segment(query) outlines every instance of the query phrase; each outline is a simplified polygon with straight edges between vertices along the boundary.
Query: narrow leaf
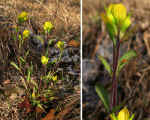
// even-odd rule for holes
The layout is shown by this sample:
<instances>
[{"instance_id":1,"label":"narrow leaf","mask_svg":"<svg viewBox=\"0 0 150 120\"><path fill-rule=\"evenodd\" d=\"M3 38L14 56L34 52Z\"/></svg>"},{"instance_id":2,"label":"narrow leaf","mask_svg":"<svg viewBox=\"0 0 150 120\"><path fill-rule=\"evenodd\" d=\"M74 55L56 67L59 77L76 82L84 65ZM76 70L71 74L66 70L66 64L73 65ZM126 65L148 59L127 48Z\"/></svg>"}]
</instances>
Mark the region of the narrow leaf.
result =
<instances>
[{"instance_id":1,"label":"narrow leaf","mask_svg":"<svg viewBox=\"0 0 150 120\"><path fill-rule=\"evenodd\" d=\"M28 69L27 78L28 84L31 79L31 72L29 67Z\"/></svg>"},{"instance_id":2,"label":"narrow leaf","mask_svg":"<svg viewBox=\"0 0 150 120\"><path fill-rule=\"evenodd\" d=\"M133 58L137 56L136 52L132 50L131 50L127 52L119 59L119 61L117 71L117 77L119 73L126 64L128 64L129 61Z\"/></svg>"},{"instance_id":3,"label":"narrow leaf","mask_svg":"<svg viewBox=\"0 0 150 120\"><path fill-rule=\"evenodd\" d=\"M21 70L18 66L18 65L13 62L9 63L19 71L21 71Z\"/></svg>"},{"instance_id":4,"label":"narrow leaf","mask_svg":"<svg viewBox=\"0 0 150 120\"><path fill-rule=\"evenodd\" d=\"M25 53L25 57L27 57L29 54L29 50Z\"/></svg>"},{"instance_id":5,"label":"narrow leaf","mask_svg":"<svg viewBox=\"0 0 150 120\"><path fill-rule=\"evenodd\" d=\"M27 74L27 78L28 84L30 82L32 73L33 71L33 66L31 61L31 64L29 68L28 69Z\"/></svg>"},{"instance_id":6,"label":"narrow leaf","mask_svg":"<svg viewBox=\"0 0 150 120\"><path fill-rule=\"evenodd\" d=\"M98 84L96 84L95 87L97 93L105 107L108 112L110 111L110 109L109 106L110 108L109 102L108 93L102 85Z\"/></svg>"},{"instance_id":7,"label":"narrow leaf","mask_svg":"<svg viewBox=\"0 0 150 120\"><path fill-rule=\"evenodd\" d=\"M112 74L112 70L109 64L105 59L104 57L100 56L98 56L99 60L101 61L105 68L108 72L111 76Z\"/></svg>"},{"instance_id":8,"label":"narrow leaf","mask_svg":"<svg viewBox=\"0 0 150 120\"><path fill-rule=\"evenodd\" d=\"M133 119L135 115L133 113L129 120L133 120Z\"/></svg>"},{"instance_id":9,"label":"narrow leaf","mask_svg":"<svg viewBox=\"0 0 150 120\"><path fill-rule=\"evenodd\" d=\"M116 47L116 41L115 37L117 33L117 26L116 28L115 24L107 23L106 25L108 33L110 38L113 42L113 43Z\"/></svg>"},{"instance_id":10,"label":"narrow leaf","mask_svg":"<svg viewBox=\"0 0 150 120\"><path fill-rule=\"evenodd\" d=\"M24 64L25 62L24 58L22 57L20 57L21 64Z\"/></svg>"},{"instance_id":11,"label":"narrow leaf","mask_svg":"<svg viewBox=\"0 0 150 120\"><path fill-rule=\"evenodd\" d=\"M21 79L24 86L26 89L27 91L28 89L28 88L24 78L22 76Z\"/></svg>"},{"instance_id":12,"label":"narrow leaf","mask_svg":"<svg viewBox=\"0 0 150 120\"><path fill-rule=\"evenodd\" d=\"M117 115L116 117L115 113L112 113L110 116L111 120L118 120Z\"/></svg>"},{"instance_id":13,"label":"narrow leaf","mask_svg":"<svg viewBox=\"0 0 150 120\"><path fill-rule=\"evenodd\" d=\"M43 110L44 110L44 109L41 104L36 105Z\"/></svg>"},{"instance_id":14,"label":"narrow leaf","mask_svg":"<svg viewBox=\"0 0 150 120\"><path fill-rule=\"evenodd\" d=\"M124 105L124 103L122 103L118 105L114 107L113 106L112 113L114 113L120 110Z\"/></svg>"}]
</instances>

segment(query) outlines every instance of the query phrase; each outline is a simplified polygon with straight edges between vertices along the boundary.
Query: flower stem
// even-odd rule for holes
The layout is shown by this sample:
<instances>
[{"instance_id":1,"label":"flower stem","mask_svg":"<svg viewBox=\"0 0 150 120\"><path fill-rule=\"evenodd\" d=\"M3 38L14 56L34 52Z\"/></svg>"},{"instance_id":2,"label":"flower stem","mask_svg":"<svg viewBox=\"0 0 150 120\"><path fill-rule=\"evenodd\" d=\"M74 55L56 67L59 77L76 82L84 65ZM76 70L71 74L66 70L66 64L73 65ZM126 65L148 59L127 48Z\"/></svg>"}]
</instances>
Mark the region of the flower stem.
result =
<instances>
[{"instance_id":1,"label":"flower stem","mask_svg":"<svg viewBox=\"0 0 150 120\"><path fill-rule=\"evenodd\" d=\"M117 105L117 86L118 86L116 73L118 65L119 54L120 42L120 36L118 32L117 39L116 46L113 46L113 68L112 83L112 89L111 104L111 109Z\"/></svg>"}]
</instances>

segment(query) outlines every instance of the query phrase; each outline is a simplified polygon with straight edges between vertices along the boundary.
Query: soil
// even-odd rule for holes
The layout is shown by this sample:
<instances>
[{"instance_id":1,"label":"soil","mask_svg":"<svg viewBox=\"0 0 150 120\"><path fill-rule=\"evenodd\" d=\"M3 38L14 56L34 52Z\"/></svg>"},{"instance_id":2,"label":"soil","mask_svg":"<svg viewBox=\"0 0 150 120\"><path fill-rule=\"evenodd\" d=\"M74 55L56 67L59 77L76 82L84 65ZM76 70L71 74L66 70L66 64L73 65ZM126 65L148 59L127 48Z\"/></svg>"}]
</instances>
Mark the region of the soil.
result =
<instances>
[{"instance_id":1,"label":"soil","mask_svg":"<svg viewBox=\"0 0 150 120\"><path fill-rule=\"evenodd\" d=\"M135 114L135 120L150 120L150 91L149 87L150 77L150 70L149 68L150 64L149 59L150 61L150 44L149 39L150 39L149 35L150 29L149 30L150 22L149 23L150 15L150 1L148 0L94 0L96 1L88 0L83 0L83 59L83 74L85 77L83 80L83 114L84 120L108 120L109 114L105 111L104 107L101 102L96 93L94 87L97 82L101 83L101 84L105 85L111 81L110 77L100 62L97 57L99 54L105 57L108 61L108 62L112 64L112 42L109 38L106 32L105 26L100 17L100 13L104 11L104 6L108 6L111 3L117 3L122 2L127 8L127 9L131 14L132 24L130 28L131 34L127 34L127 42L122 43L120 51L121 55L128 50L132 49L136 51L138 55L135 59L130 62L122 71L119 80L119 86L118 88L120 100L121 101L127 100L126 105L130 112ZM85 63L87 67L84 67ZM130 98L130 100L126 99Z\"/></svg>"}]
</instances>

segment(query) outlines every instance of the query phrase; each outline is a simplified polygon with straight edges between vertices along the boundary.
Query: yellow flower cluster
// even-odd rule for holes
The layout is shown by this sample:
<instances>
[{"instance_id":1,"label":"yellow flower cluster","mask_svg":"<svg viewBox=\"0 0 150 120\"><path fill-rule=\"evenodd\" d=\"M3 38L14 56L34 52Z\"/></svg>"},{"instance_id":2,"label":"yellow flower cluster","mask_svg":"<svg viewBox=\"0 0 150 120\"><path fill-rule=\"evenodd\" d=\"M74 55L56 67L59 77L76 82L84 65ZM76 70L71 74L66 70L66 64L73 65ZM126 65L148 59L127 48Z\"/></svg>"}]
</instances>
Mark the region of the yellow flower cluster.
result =
<instances>
[{"instance_id":1,"label":"yellow flower cluster","mask_svg":"<svg viewBox=\"0 0 150 120\"><path fill-rule=\"evenodd\" d=\"M109 12L113 14L112 15L117 21L119 23L123 22L127 16L127 12L125 6L122 4L111 4L108 9Z\"/></svg>"},{"instance_id":2,"label":"yellow flower cluster","mask_svg":"<svg viewBox=\"0 0 150 120\"><path fill-rule=\"evenodd\" d=\"M124 21L128 27L131 23L130 18L131 17L127 16L127 11L124 5L120 3L121 4L110 4L107 10L106 9L106 14L102 13L101 16L103 20L106 24L109 23L114 23L121 27L122 24L123 26Z\"/></svg>"},{"instance_id":3,"label":"yellow flower cluster","mask_svg":"<svg viewBox=\"0 0 150 120\"><path fill-rule=\"evenodd\" d=\"M18 21L21 23L27 21L28 19L28 13L26 12L22 12L18 17Z\"/></svg>"},{"instance_id":4,"label":"yellow flower cluster","mask_svg":"<svg viewBox=\"0 0 150 120\"><path fill-rule=\"evenodd\" d=\"M53 24L51 22L47 21L48 22L45 22L43 27L45 32L48 32L49 33L53 27Z\"/></svg>"},{"instance_id":5,"label":"yellow flower cluster","mask_svg":"<svg viewBox=\"0 0 150 120\"><path fill-rule=\"evenodd\" d=\"M120 3L118 4L110 4L108 8L106 8L106 13L102 13L101 16L102 19L106 25L109 32L110 32L111 36L114 35L118 34L118 30L120 31L122 35L120 36L123 36L128 27L131 25L130 15L127 15L127 11L124 5Z\"/></svg>"},{"instance_id":6,"label":"yellow flower cluster","mask_svg":"<svg viewBox=\"0 0 150 120\"><path fill-rule=\"evenodd\" d=\"M111 114L110 116L111 120L133 120L134 114L130 117L130 115L128 110L125 106L119 113L117 117L116 118L115 114Z\"/></svg>"},{"instance_id":7,"label":"yellow flower cluster","mask_svg":"<svg viewBox=\"0 0 150 120\"><path fill-rule=\"evenodd\" d=\"M23 39L25 39L29 37L30 33L30 31L28 30L24 30L23 33Z\"/></svg>"},{"instance_id":8,"label":"yellow flower cluster","mask_svg":"<svg viewBox=\"0 0 150 120\"><path fill-rule=\"evenodd\" d=\"M41 62L43 65L47 65L49 60L49 58L45 56L42 56L41 58Z\"/></svg>"},{"instance_id":9,"label":"yellow flower cluster","mask_svg":"<svg viewBox=\"0 0 150 120\"><path fill-rule=\"evenodd\" d=\"M64 42L60 41L58 41L56 45L57 45L57 47L61 50L63 50L64 46Z\"/></svg>"},{"instance_id":10,"label":"yellow flower cluster","mask_svg":"<svg viewBox=\"0 0 150 120\"><path fill-rule=\"evenodd\" d=\"M52 77L53 82L54 81L57 81L57 75L56 75Z\"/></svg>"}]
</instances>

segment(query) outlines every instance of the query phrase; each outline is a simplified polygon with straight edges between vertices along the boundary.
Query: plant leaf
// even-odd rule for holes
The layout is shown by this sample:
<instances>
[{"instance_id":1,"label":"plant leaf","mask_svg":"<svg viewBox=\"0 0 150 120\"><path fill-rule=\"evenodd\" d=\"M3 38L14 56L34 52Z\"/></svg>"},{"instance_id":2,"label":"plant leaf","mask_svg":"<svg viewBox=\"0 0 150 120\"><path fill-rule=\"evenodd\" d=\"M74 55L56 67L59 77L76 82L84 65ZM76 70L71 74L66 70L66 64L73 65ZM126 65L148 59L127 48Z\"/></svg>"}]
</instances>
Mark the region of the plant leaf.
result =
<instances>
[{"instance_id":1,"label":"plant leaf","mask_svg":"<svg viewBox=\"0 0 150 120\"><path fill-rule=\"evenodd\" d=\"M13 62L9 63L19 71L21 71L21 70L18 66L18 65Z\"/></svg>"},{"instance_id":2,"label":"plant leaf","mask_svg":"<svg viewBox=\"0 0 150 120\"><path fill-rule=\"evenodd\" d=\"M30 68L28 68L27 77L28 84L30 82L31 78L31 72Z\"/></svg>"},{"instance_id":3,"label":"plant leaf","mask_svg":"<svg viewBox=\"0 0 150 120\"><path fill-rule=\"evenodd\" d=\"M95 87L95 89L97 93L105 107L108 112L110 111L110 107L109 109L110 105L109 102L108 93L105 88L101 85L100 84L96 84Z\"/></svg>"},{"instance_id":4,"label":"plant leaf","mask_svg":"<svg viewBox=\"0 0 150 120\"><path fill-rule=\"evenodd\" d=\"M26 88L27 91L28 89L28 88L24 78L22 76L21 79L25 88Z\"/></svg>"},{"instance_id":5,"label":"plant leaf","mask_svg":"<svg viewBox=\"0 0 150 120\"><path fill-rule=\"evenodd\" d=\"M33 66L31 61L31 64L27 70L27 78L28 84L30 82L32 73L33 71Z\"/></svg>"},{"instance_id":6,"label":"plant leaf","mask_svg":"<svg viewBox=\"0 0 150 120\"><path fill-rule=\"evenodd\" d=\"M25 61L23 57L20 57L21 66L23 64L25 64Z\"/></svg>"},{"instance_id":7,"label":"plant leaf","mask_svg":"<svg viewBox=\"0 0 150 120\"><path fill-rule=\"evenodd\" d=\"M101 61L105 68L108 72L111 76L112 74L112 70L109 64L105 59L104 57L100 56L98 56L99 60Z\"/></svg>"},{"instance_id":8,"label":"plant leaf","mask_svg":"<svg viewBox=\"0 0 150 120\"><path fill-rule=\"evenodd\" d=\"M114 45L116 46L116 41L115 36L117 33L117 26L116 28L115 24L107 23L106 26L110 39L112 40Z\"/></svg>"},{"instance_id":9,"label":"plant leaf","mask_svg":"<svg viewBox=\"0 0 150 120\"><path fill-rule=\"evenodd\" d=\"M29 50L25 53L25 57L27 57L29 54Z\"/></svg>"},{"instance_id":10,"label":"plant leaf","mask_svg":"<svg viewBox=\"0 0 150 120\"><path fill-rule=\"evenodd\" d=\"M110 116L111 120L118 120L117 115L116 117L115 113L112 113Z\"/></svg>"},{"instance_id":11,"label":"plant leaf","mask_svg":"<svg viewBox=\"0 0 150 120\"><path fill-rule=\"evenodd\" d=\"M114 113L120 110L124 105L124 103L122 103L112 108L112 113Z\"/></svg>"},{"instance_id":12,"label":"plant leaf","mask_svg":"<svg viewBox=\"0 0 150 120\"><path fill-rule=\"evenodd\" d=\"M132 58L137 56L136 52L132 50L131 50L127 52L119 59L119 61L117 71L116 75L117 74L118 77L119 73L126 64L128 64L129 60L133 59Z\"/></svg>"},{"instance_id":13,"label":"plant leaf","mask_svg":"<svg viewBox=\"0 0 150 120\"><path fill-rule=\"evenodd\" d=\"M133 120L133 119L135 115L133 113L129 120Z\"/></svg>"}]
</instances>

